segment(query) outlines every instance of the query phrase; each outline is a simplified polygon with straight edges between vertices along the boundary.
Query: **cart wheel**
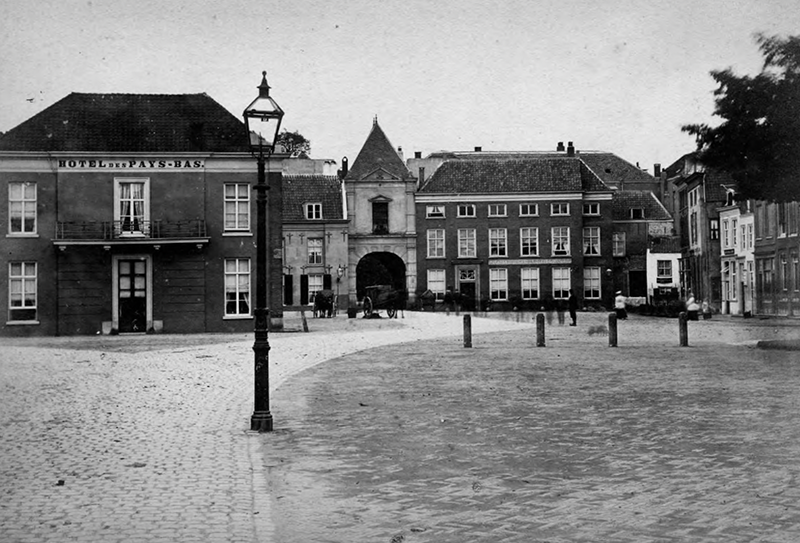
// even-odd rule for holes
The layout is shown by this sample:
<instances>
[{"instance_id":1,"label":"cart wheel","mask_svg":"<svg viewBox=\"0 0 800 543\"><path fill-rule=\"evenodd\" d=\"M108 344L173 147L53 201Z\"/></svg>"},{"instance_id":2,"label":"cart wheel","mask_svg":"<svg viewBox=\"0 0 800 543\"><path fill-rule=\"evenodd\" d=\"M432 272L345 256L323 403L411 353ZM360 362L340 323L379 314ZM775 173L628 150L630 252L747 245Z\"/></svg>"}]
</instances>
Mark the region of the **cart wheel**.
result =
<instances>
[{"instance_id":1,"label":"cart wheel","mask_svg":"<svg viewBox=\"0 0 800 543\"><path fill-rule=\"evenodd\" d=\"M387 311L387 316L390 318L394 318L396 315L396 308L388 308Z\"/></svg>"},{"instance_id":2,"label":"cart wheel","mask_svg":"<svg viewBox=\"0 0 800 543\"><path fill-rule=\"evenodd\" d=\"M363 305L364 309L364 316L367 317L371 316L371 315L373 311L373 305L372 301L370 297L366 297L365 296Z\"/></svg>"}]
</instances>

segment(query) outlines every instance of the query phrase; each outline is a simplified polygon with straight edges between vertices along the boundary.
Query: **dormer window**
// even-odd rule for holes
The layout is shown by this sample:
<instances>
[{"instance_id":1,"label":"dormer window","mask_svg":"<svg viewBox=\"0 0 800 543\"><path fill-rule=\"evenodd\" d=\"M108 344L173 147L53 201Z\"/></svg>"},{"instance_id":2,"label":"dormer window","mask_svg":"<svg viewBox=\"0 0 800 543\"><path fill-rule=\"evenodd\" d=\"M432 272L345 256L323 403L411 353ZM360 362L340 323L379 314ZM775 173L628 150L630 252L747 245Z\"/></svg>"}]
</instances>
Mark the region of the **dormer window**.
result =
<instances>
[{"instance_id":1,"label":"dormer window","mask_svg":"<svg viewBox=\"0 0 800 543\"><path fill-rule=\"evenodd\" d=\"M633 220L640 220L645 218L644 208L631 208L630 211L630 218Z\"/></svg>"},{"instance_id":2,"label":"dormer window","mask_svg":"<svg viewBox=\"0 0 800 543\"><path fill-rule=\"evenodd\" d=\"M322 203L305 203L305 215L306 219L311 220L318 220L322 219Z\"/></svg>"}]
</instances>

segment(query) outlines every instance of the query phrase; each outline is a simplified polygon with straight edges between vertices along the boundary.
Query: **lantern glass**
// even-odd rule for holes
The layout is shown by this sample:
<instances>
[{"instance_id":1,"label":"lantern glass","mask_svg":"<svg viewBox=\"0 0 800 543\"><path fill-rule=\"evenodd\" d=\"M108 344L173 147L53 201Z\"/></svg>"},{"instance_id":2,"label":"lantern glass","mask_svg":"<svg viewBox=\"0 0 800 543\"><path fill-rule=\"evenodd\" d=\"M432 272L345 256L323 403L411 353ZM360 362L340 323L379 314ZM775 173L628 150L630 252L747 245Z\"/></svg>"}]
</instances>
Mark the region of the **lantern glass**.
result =
<instances>
[{"instance_id":1,"label":"lantern glass","mask_svg":"<svg viewBox=\"0 0 800 543\"><path fill-rule=\"evenodd\" d=\"M266 82L266 73L259 88L259 96L245 109L243 115L248 133L250 149L254 152L264 152L271 153L274 149L284 112L280 107L269 95L269 87Z\"/></svg>"}]
</instances>

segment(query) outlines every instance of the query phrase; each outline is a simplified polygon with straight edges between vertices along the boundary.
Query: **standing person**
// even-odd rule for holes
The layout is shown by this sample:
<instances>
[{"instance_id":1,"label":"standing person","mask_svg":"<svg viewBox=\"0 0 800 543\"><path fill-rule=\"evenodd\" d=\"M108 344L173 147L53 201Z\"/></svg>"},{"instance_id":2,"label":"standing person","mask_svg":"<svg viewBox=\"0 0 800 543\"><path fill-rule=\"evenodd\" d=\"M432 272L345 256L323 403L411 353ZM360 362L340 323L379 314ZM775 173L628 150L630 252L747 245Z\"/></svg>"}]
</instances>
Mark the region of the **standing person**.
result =
<instances>
[{"instance_id":1,"label":"standing person","mask_svg":"<svg viewBox=\"0 0 800 543\"><path fill-rule=\"evenodd\" d=\"M626 299L621 291L617 291L615 301L615 310L618 320L624 320L627 318L626 303Z\"/></svg>"},{"instance_id":2,"label":"standing person","mask_svg":"<svg viewBox=\"0 0 800 543\"><path fill-rule=\"evenodd\" d=\"M577 298L572 289L569 290L568 307L569 313L571 320L570 326L576 326L577 322L577 309L578 305Z\"/></svg>"},{"instance_id":3,"label":"standing person","mask_svg":"<svg viewBox=\"0 0 800 543\"><path fill-rule=\"evenodd\" d=\"M687 320L698 321L698 313L700 309L700 306L695 299L694 295L689 291L689 296L686 302Z\"/></svg>"}]
</instances>

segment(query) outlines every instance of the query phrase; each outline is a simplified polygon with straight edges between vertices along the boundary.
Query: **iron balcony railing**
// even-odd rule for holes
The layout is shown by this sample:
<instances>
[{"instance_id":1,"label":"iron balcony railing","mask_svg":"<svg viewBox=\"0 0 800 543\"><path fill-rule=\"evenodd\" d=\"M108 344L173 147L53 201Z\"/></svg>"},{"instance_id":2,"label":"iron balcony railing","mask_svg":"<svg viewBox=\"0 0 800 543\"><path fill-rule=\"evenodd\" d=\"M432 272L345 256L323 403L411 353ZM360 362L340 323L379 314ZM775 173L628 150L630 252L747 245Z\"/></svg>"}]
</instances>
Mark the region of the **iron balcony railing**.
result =
<instances>
[{"instance_id":1,"label":"iron balcony railing","mask_svg":"<svg viewBox=\"0 0 800 543\"><path fill-rule=\"evenodd\" d=\"M174 221L155 220L137 221L59 221L56 225L55 239L61 241L102 241L150 238L154 240L179 239L190 239L207 238L206 221L199 219L190 220Z\"/></svg>"}]
</instances>

